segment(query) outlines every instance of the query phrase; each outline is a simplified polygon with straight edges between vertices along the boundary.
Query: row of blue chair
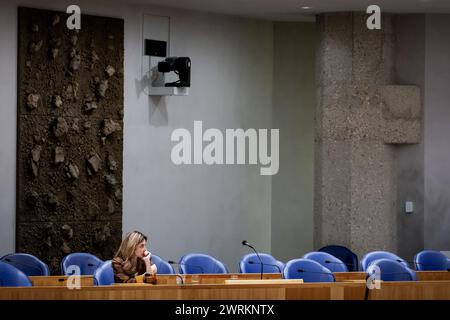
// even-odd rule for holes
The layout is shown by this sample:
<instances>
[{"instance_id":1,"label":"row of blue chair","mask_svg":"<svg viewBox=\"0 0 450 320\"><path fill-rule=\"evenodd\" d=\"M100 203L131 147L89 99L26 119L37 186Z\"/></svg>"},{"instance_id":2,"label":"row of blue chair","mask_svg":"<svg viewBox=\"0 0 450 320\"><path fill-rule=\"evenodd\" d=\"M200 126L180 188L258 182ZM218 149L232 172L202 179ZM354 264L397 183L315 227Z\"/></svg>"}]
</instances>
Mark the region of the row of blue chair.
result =
<instances>
[{"instance_id":1,"label":"row of blue chair","mask_svg":"<svg viewBox=\"0 0 450 320\"><path fill-rule=\"evenodd\" d=\"M333 255L323 250L318 252L312 252L305 255L300 259L294 259L285 264L268 254L260 253L258 258L254 253L245 255L239 263L239 271L243 273L282 273L284 278L303 278L305 282L318 281L334 281L333 272L345 272L354 269L354 257L345 252L351 259L351 263L345 262ZM111 261L104 262L93 255L88 253L73 253L63 258L61 265L62 273L66 275L74 274L70 266L77 265L81 275L94 275L94 283L103 284L113 281ZM408 262L394 254L383 251L375 251L365 255L361 261L361 270L370 273L369 267L374 264L390 270L386 274L396 275L395 279L402 278L401 275L412 274L404 279L415 279L415 274L409 267ZM228 273L228 270L224 264L210 255L197 253L191 253L182 257L178 263L179 267L179 273L183 274L204 273ZM3 256L0 260L14 266L28 276L39 275L50 275L47 265L34 256L27 254L19 253ZM440 252L429 250L424 250L415 256L415 265L418 270L449 270L449 260ZM175 270L171 264L154 254L152 260L157 265L159 274L174 274ZM398 264L404 267L404 270L398 271Z\"/></svg>"},{"instance_id":2,"label":"row of blue chair","mask_svg":"<svg viewBox=\"0 0 450 320\"><path fill-rule=\"evenodd\" d=\"M32 255L24 253L14 253L12 254L8 254L0 258L1 262L11 265L22 271L26 276L49 276L50 272L48 266L38 258ZM92 254L81 252L72 253L64 257L61 262L61 271L63 275L71 275L75 271L71 266L78 266L81 275L93 275L94 272L104 261ZM152 259L157 266L161 273L169 273L167 274L175 273L172 266L156 255L152 255Z\"/></svg>"},{"instance_id":3,"label":"row of blue chair","mask_svg":"<svg viewBox=\"0 0 450 320\"><path fill-rule=\"evenodd\" d=\"M328 253L340 259L344 265L348 268L348 271L366 271L372 261L379 259L387 259L394 260L401 263L410 269L410 263L417 271L441 271L450 270L450 259L446 257L443 253L433 250L424 250L415 255L413 261L409 262L398 256L390 252L384 251L376 251L370 252L364 255L359 264L357 255L355 254L347 248L340 246L333 246L322 247L319 251Z\"/></svg>"}]
</instances>

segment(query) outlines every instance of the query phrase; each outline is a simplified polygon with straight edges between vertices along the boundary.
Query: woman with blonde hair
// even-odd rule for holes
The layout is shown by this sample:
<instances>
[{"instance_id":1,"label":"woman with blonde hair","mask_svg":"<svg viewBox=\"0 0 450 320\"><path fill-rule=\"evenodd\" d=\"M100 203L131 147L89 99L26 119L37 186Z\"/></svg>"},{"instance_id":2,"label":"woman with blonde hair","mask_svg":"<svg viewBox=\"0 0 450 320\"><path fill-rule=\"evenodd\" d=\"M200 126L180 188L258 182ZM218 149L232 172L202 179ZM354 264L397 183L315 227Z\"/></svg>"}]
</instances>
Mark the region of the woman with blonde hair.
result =
<instances>
[{"instance_id":1,"label":"woman with blonde hair","mask_svg":"<svg viewBox=\"0 0 450 320\"><path fill-rule=\"evenodd\" d=\"M134 231L127 234L123 240L115 256L112 261L112 263L114 274L114 279L116 283L132 283L136 282L136 276L144 275L144 282L149 283L156 283L156 274L157 270L156 265L151 262L151 253L146 249L147 241L147 237L139 231Z\"/></svg>"}]
</instances>

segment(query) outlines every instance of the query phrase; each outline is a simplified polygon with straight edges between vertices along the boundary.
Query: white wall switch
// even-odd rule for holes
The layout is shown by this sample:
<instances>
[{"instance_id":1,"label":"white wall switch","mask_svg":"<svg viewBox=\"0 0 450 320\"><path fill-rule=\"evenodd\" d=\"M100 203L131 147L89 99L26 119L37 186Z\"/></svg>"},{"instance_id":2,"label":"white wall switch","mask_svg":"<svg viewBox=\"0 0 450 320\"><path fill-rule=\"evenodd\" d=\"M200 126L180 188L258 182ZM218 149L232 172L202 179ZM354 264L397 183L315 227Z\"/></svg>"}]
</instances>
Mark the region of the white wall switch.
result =
<instances>
[{"instance_id":1,"label":"white wall switch","mask_svg":"<svg viewBox=\"0 0 450 320\"><path fill-rule=\"evenodd\" d=\"M405 204L405 212L408 213L413 213L413 202L411 201L406 201Z\"/></svg>"}]
</instances>

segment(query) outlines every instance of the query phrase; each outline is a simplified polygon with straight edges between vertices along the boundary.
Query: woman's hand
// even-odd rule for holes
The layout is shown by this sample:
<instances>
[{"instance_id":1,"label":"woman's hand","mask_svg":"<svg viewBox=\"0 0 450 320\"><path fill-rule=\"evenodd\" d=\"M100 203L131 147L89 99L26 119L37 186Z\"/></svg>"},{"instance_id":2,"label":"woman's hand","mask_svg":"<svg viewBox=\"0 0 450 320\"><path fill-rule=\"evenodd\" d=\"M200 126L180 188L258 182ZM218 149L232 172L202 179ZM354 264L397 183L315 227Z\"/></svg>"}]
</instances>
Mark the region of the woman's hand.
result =
<instances>
[{"instance_id":1,"label":"woman's hand","mask_svg":"<svg viewBox=\"0 0 450 320\"><path fill-rule=\"evenodd\" d=\"M142 258L146 264L148 263L150 264L151 257L151 253L150 252L146 250L144 253L144 257Z\"/></svg>"},{"instance_id":2,"label":"woman's hand","mask_svg":"<svg viewBox=\"0 0 450 320\"><path fill-rule=\"evenodd\" d=\"M157 272L157 266L154 264L152 264L151 267L151 272L154 276Z\"/></svg>"}]
</instances>

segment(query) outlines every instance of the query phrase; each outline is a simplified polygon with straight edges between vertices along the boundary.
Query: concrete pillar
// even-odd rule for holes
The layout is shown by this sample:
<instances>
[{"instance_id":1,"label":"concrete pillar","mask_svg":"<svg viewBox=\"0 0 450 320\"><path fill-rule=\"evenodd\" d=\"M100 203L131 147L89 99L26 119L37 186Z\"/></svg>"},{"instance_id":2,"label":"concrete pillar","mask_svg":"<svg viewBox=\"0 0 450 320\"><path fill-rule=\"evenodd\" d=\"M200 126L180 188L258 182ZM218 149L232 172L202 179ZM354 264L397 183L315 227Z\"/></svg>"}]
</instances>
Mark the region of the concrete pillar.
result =
<instances>
[{"instance_id":1,"label":"concrete pillar","mask_svg":"<svg viewBox=\"0 0 450 320\"><path fill-rule=\"evenodd\" d=\"M358 13L319 14L317 21L319 32L317 71L317 99L315 143L315 248L330 244L339 244L349 247L359 255L374 250L386 250L397 252L396 203L396 179L394 163L395 151L399 144L420 142L420 97L419 88L412 86L393 86L394 72L394 37L391 15L382 15L382 30L369 30L366 26L367 15Z\"/></svg>"}]
</instances>

